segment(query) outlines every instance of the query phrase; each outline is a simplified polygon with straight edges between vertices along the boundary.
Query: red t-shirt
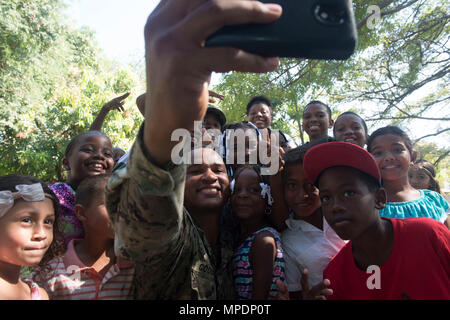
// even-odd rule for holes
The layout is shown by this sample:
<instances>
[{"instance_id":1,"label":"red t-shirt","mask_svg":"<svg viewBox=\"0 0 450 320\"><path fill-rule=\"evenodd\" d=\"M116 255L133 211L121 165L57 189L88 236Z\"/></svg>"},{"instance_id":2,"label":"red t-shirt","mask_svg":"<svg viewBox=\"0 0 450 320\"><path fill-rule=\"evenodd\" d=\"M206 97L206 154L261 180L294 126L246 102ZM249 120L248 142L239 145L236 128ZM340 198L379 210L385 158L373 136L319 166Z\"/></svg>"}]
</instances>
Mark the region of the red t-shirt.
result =
<instances>
[{"instance_id":1,"label":"red t-shirt","mask_svg":"<svg viewBox=\"0 0 450 320\"><path fill-rule=\"evenodd\" d=\"M329 296L330 300L356 299L373 300L408 299L427 299L446 300L450 299L450 231L441 223L430 218L389 219L382 218L391 222L393 227L394 237L393 249L388 261L377 270L368 272L359 269L355 264L352 252L352 241L348 242L330 262L324 271L323 276L331 282L330 286L333 290L333 295Z\"/></svg>"}]
</instances>

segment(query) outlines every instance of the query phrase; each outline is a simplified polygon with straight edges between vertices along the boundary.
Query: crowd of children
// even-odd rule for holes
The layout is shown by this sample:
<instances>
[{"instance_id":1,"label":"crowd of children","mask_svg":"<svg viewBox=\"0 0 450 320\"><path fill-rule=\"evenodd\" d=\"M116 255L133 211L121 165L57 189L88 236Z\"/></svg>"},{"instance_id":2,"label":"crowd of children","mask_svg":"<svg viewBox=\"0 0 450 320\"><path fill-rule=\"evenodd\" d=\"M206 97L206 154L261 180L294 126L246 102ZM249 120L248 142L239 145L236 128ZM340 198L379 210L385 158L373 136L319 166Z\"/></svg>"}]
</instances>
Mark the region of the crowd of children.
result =
<instances>
[{"instance_id":1,"label":"crowd of children","mask_svg":"<svg viewBox=\"0 0 450 320\"><path fill-rule=\"evenodd\" d=\"M207 105L208 97L224 98L205 87L212 70L266 72L276 68L276 60L244 54L237 57L227 50L210 65L204 65L212 53L196 45L201 40L194 37L199 12L205 13L204 29L218 28L216 20L228 22L239 16L239 23L273 21L282 13L275 4L252 8L237 2L213 16L188 6L187 2L167 0L148 20L146 30L146 50L158 53L147 63L149 91L135 101L145 118L130 152L116 154L110 139L100 131L105 112L121 108L127 93L105 106L93 130L75 136L67 146L62 162L68 176L66 181L47 184L35 178L12 174L0 178L0 299L220 299L283 299L287 288L289 299L450 299L450 258L449 203L441 193L433 165L418 157L409 136L397 126L385 126L369 134L364 118L353 112L343 112L334 121L330 107L318 100L311 101L303 108L302 125L310 141L297 147L289 136L271 129L274 107L265 96L252 97L247 107L247 118L240 122L227 124L225 114L217 107ZM185 127L194 137L193 122L203 119L202 143L192 143L187 157L189 164L173 164L171 156L176 142L170 139L173 130ZM268 177L262 171L275 163L262 163L260 149L265 148L278 155L278 170ZM236 129L246 133L242 149L233 133ZM22 267L33 268L29 277L21 278ZM192 35L183 38L170 36L180 30ZM171 88L181 88L177 96ZM327 135L332 128L333 138Z\"/></svg>"}]
</instances>

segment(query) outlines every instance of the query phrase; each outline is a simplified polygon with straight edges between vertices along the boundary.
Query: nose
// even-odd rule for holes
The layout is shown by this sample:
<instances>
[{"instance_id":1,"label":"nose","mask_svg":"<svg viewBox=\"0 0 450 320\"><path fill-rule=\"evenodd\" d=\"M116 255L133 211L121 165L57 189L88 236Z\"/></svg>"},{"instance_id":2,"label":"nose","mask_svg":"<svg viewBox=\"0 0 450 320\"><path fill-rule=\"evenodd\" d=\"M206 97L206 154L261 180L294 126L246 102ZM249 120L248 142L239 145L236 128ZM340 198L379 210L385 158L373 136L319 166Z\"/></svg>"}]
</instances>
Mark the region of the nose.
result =
<instances>
[{"instance_id":1,"label":"nose","mask_svg":"<svg viewBox=\"0 0 450 320\"><path fill-rule=\"evenodd\" d=\"M105 159L105 155L103 154L103 150L99 149L97 149L94 154L94 157L98 159L100 158L101 159Z\"/></svg>"},{"instance_id":2,"label":"nose","mask_svg":"<svg viewBox=\"0 0 450 320\"><path fill-rule=\"evenodd\" d=\"M337 197L336 198L330 199L331 203L331 207L333 215L334 214L339 213L344 211L344 208L342 204L342 200Z\"/></svg>"},{"instance_id":3,"label":"nose","mask_svg":"<svg viewBox=\"0 0 450 320\"><path fill-rule=\"evenodd\" d=\"M392 152L390 151L386 151L384 154L383 161L391 161L395 159L395 158Z\"/></svg>"},{"instance_id":4,"label":"nose","mask_svg":"<svg viewBox=\"0 0 450 320\"><path fill-rule=\"evenodd\" d=\"M309 198L309 194L308 193L305 189L304 187L300 187L298 190L297 195L296 193L297 200L301 202L302 201L304 201Z\"/></svg>"},{"instance_id":5,"label":"nose","mask_svg":"<svg viewBox=\"0 0 450 320\"><path fill-rule=\"evenodd\" d=\"M343 130L343 134L346 135L351 135L353 134L353 130L350 128L344 128Z\"/></svg>"},{"instance_id":6,"label":"nose","mask_svg":"<svg viewBox=\"0 0 450 320\"><path fill-rule=\"evenodd\" d=\"M214 183L218 178L216 174L210 169L212 168L208 168L204 173L202 176L202 181L206 183Z\"/></svg>"}]
</instances>

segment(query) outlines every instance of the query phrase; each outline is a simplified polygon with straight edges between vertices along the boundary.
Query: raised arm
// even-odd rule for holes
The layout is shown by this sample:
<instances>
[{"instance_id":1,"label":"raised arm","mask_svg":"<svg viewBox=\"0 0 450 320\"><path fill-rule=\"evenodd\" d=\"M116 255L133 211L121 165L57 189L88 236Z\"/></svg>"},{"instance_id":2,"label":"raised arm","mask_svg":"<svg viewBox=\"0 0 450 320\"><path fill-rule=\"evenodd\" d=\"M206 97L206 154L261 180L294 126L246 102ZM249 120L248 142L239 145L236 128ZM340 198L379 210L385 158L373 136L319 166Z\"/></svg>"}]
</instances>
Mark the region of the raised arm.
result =
<instances>
[{"instance_id":1,"label":"raised arm","mask_svg":"<svg viewBox=\"0 0 450 320\"><path fill-rule=\"evenodd\" d=\"M123 95L115 98L103 105L99 113L95 119L94 120L89 129L89 131L101 131L104 121L107 115L110 111L115 110L123 111L123 100L125 100L130 94L131 93L127 93Z\"/></svg>"}]
</instances>

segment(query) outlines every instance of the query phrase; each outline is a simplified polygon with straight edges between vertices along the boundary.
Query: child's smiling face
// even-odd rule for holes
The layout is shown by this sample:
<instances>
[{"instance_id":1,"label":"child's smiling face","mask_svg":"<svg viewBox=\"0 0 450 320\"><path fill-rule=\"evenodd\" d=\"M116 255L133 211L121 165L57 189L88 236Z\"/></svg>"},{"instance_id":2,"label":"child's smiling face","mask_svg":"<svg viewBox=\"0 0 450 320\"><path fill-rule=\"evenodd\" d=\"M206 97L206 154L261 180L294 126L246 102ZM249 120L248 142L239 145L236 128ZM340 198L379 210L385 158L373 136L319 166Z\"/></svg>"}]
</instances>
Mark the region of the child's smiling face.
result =
<instances>
[{"instance_id":1,"label":"child's smiling face","mask_svg":"<svg viewBox=\"0 0 450 320\"><path fill-rule=\"evenodd\" d=\"M270 107L263 103L256 103L249 109L248 116L248 120L254 124L255 124L258 129L262 129L270 127L270 126L272 122L272 112L270 108Z\"/></svg>"},{"instance_id":2,"label":"child's smiling face","mask_svg":"<svg viewBox=\"0 0 450 320\"><path fill-rule=\"evenodd\" d=\"M404 141L400 136L392 134L386 134L376 137L372 142L370 151L374 158L380 170L382 177L385 181L396 180L408 175L409 168L413 162L412 157Z\"/></svg>"},{"instance_id":3,"label":"child's smiling face","mask_svg":"<svg viewBox=\"0 0 450 320\"><path fill-rule=\"evenodd\" d=\"M284 195L286 204L294 212L295 218L300 219L309 216L317 210L320 206L319 190L308 180L301 164L289 164L285 169Z\"/></svg>"},{"instance_id":4,"label":"child's smiling face","mask_svg":"<svg viewBox=\"0 0 450 320\"><path fill-rule=\"evenodd\" d=\"M74 148L68 157L64 159L64 165L66 169L70 171L69 183L79 184L86 177L99 174L111 173L114 165L113 152L113 148L110 140L106 136L94 133L83 136Z\"/></svg>"},{"instance_id":5,"label":"child's smiling face","mask_svg":"<svg viewBox=\"0 0 450 320\"><path fill-rule=\"evenodd\" d=\"M329 115L326 107L320 104L312 104L307 106L303 114L303 121L302 125L305 131L311 139L317 139L328 135L328 129L333 127L333 121Z\"/></svg>"},{"instance_id":6,"label":"child's smiling face","mask_svg":"<svg viewBox=\"0 0 450 320\"><path fill-rule=\"evenodd\" d=\"M357 116L351 114L347 114L339 117L335 122L333 131L336 141L348 142L364 147L367 141L367 134L361 121Z\"/></svg>"},{"instance_id":7,"label":"child's smiling face","mask_svg":"<svg viewBox=\"0 0 450 320\"><path fill-rule=\"evenodd\" d=\"M37 265L41 260L53 241L53 230L55 219L55 214L52 200L46 197L43 201L30 202L20 199L15 201L14 205L0 220L0 259L2 263L20 266L28 266Z\"/></svg>"},{"instance_id":8,"label":"child's smiling face","mask_svg":"<svg viewBox=\"0 0 450 320\"><path fill-rule=\"evenodd\" d=\"M378 211L384 207L386 202L386 194L384 189L378 188L375 190L369 186L369 182L367 180L359 170L348 167L332 167L324 171L319 178L319 188L323 214L328 223L341 238L345 240L352 240L358 237L362 234L375 222L379 219Z\"/></svg>"},{"instance_id":9,"label":"child's smiling face","mask_svg":"<svg viewBox=\"0 0 450 320\"><path fill-rule=\"evenodd\" d=\"M252 219L261 217L264 213L267 205L266 201L261 194L262 189L260 185L261 182L259 177L255 170L248 168L244 168L240 173L235 182L234 190L231 199L232 208L239 219Z\"/></svg>"}]
</instances>

